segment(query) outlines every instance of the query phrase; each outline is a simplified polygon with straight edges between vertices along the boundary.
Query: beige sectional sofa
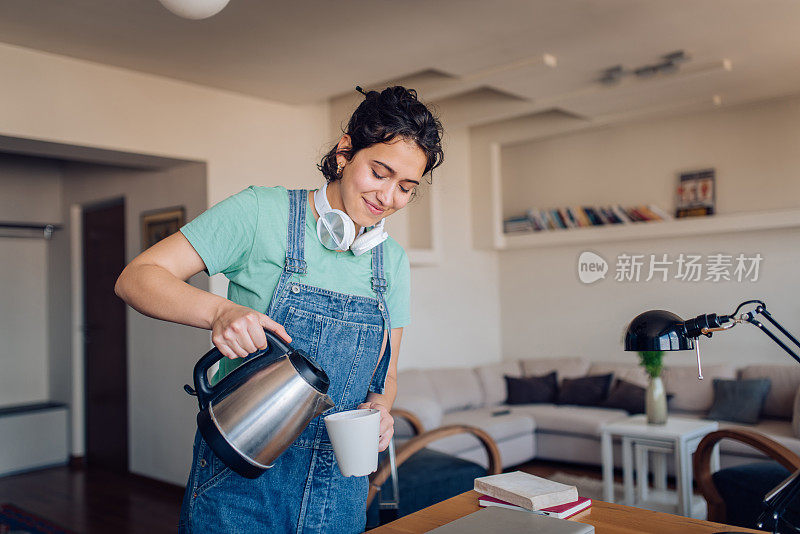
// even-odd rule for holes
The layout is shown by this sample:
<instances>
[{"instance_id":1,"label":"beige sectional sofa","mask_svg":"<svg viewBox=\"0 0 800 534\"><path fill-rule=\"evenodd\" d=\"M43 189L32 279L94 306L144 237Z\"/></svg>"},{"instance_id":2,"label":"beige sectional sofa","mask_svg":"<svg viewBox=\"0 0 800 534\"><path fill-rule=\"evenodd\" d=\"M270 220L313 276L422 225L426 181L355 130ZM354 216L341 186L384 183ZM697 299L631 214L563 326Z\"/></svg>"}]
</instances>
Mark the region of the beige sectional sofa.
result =
<instances>
[{"instance_id":1,"label":"beige sectional sofa","mask_svg":"<svg viewBox=\"0 0 800 534\"><path fill-rule=\"evenodd\" d=\"M398 395L394 406L417 414L427 430L448 424L466 424L478 427L489 433L497 442L504 468L539 459L600 465L600 430L603 424L629 415L622 410L597 407L548 404L506 405L506 386L503 376L540 376L556 370L558 379L613 373L615 377L644 386L648 379L642 368L634 363L591 362L581 358L546 358L504 362L472 368L405 370L398 374ZM703 419L713 404L713 378L769 378L772 384L759 422L753 426L720 421L720 427L744 426L763 433L800 455L800 439L793 431L792 421L796 393L800 384L800 365L755 365L738 368L725 364L704 366L704 381L698 381L696 366L666 366L662 375L667 391L674 395L669 404L670 415ZM448 437L432 444L431 448L486 465L485 452L475 437L465 434ZM728 440L721 443L721 467L752 461L761 455L745 445ZM399 439L411 434L410 427L398 419L395 431ZM619 464L619 451L614 455Z\"/></svg>"}]
</instances>

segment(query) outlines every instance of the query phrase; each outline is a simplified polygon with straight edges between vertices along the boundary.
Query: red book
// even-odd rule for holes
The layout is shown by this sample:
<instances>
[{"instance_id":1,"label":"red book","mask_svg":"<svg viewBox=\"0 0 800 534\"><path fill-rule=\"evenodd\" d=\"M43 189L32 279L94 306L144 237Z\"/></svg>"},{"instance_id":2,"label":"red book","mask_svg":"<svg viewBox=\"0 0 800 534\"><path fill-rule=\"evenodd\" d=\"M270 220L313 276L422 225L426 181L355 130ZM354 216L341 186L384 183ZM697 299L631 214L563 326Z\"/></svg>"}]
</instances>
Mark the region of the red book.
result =
<instances>
[{"instance_id":1,"label":"red book","mask_svg":"<svg viewBox=\"0 0 800 534\"><path fill-rule=\"evenodd\" d=\"M484 495L479 498L479 506L485 507L492 506L521 510L536 514L545 515L561 519L566 519L590 507L591 505L591 499L582 497L573 502L533 511L527 510L523 508L501 500L488 496Z\"/></svg>"}]
</instances>

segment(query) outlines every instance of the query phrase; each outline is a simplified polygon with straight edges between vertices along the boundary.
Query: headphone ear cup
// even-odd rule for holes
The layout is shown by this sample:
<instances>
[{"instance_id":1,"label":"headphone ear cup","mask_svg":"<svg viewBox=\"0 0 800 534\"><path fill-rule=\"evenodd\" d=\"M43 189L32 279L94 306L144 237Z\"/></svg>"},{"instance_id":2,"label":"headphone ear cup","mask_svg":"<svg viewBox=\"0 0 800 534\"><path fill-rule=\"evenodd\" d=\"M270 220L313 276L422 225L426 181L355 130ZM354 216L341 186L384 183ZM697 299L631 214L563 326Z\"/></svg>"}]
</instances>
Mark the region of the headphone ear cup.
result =
<instances>
[{"instance_id":1,"label":"headphone ear cup","mask_svg":"<svg viewBox=\"0 0 800 534\"><path fill-rule=\"evenodd\" d=\"M317 234L320 241L325 247L331 250L344 251L349 249L355 238L355 226L351 219L341 210L333 209L323 214L321 214L317 222Z\"/></svg>"},{"instance_id":2,"label":"headphone ear cup","mask_svg":"<svg viewBox=\"0 0 800 534\"><path fill-rule=\"evenodd\" d=\"M388 238L388 234L383 229L382 224L380 227L376 227L363 234L355 239L350 248L354 255L358 256L363 254L370 250L384 241Z\"/></svg>"}]
</instances>

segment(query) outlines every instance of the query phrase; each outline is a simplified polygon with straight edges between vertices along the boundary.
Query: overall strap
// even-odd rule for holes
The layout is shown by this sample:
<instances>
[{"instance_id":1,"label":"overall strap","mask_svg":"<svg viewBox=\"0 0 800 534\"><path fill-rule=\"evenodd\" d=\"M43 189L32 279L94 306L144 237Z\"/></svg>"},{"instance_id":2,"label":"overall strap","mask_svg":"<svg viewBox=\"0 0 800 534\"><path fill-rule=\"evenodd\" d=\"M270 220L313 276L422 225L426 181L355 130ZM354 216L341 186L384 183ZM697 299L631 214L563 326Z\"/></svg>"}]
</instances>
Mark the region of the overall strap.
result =
<instances>
[{"instance_id":1,"label":"overall strap","mask_svg":"<svg viewBox=\"0 0 800 534\"><path fill-rule=\"evenodd\" d=\"M287 252L284 270L292 273L305 274L306 270L306 263L304 260L304 248L305 230L306 212L308 193L306 190L289 190L289 210L287 240Z\"/></svg>"},{"instance_id":2,"label":"overall strap","mask_svg":"<svg viewBox=\"0 0 800 534\"><path fill-rule=\"evenodd\" d=\"M375 370L369 387L369 391L377 393L383 393L387 374L391 357L391 325L389 313L384 296L387 286L384 269L384 253L383 242L372 249L372 287L376 294L378 302L378 308L383 318L384 324L384 328L387 338L386 346L383 353L380 358Z\"/></svg>"},{"instance_id":3,"label":"overall strap","mask_svg":"<svg viewBox=\"0 0 800 534\"><path fill-rule=\"evenodd\" d=\"M272 317L282 294L293 273L304 275L307 267L304 257L305 223L308 192L304 190L288 190L289 207L287 227L287 250L284 268L272 297L267 314Z\"/></svg>"}]
</instances>

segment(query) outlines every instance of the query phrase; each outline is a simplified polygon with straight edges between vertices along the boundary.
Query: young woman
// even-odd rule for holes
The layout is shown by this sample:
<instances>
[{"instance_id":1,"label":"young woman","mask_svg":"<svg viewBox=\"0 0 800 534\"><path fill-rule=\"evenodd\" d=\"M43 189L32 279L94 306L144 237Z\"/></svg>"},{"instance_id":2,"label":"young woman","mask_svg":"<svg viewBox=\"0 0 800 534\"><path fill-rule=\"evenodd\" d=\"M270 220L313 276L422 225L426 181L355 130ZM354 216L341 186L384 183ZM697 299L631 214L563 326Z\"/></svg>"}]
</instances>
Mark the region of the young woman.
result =
<instances>
[{"instance_id":1,"label":"young woman","mask_svg":"<svg viewBox=\"0 0 800 534\"><path fill-rule=\"evenodd\" d=\"M393 421L389 413L396 394L397 357L403 329L409 322L409 267L406 252L391 238L381 240L382 221L408 204L423 176L442 163L441 125L412 90L393 86L380 92L370 91L353 114L343 135L318 166L327 182L319 191L288 191L281 187L250 187L218 203L172 235L142 253L127 266L117 281L116 293L130 305L147 316L212 330L212 341L225 357L214 380L218 380L242 362L241 358L266 347L266 328L314 357L331 379L329 394L337 405L330 412L359 408L375 408L381 412L379 450L385 450L393 433ZM195 437L193 462L181 511L181 532L362 532L365 526L368 477L342 477L323 423L318 416L265 473L256 479L246 479L231 471L212 452L198 432ZM227 299L194 288L184 281L204 269L209 275L223 272L230 280ZM340 233L352 224L350 237Z\"/></svg>"}]
</instances>

